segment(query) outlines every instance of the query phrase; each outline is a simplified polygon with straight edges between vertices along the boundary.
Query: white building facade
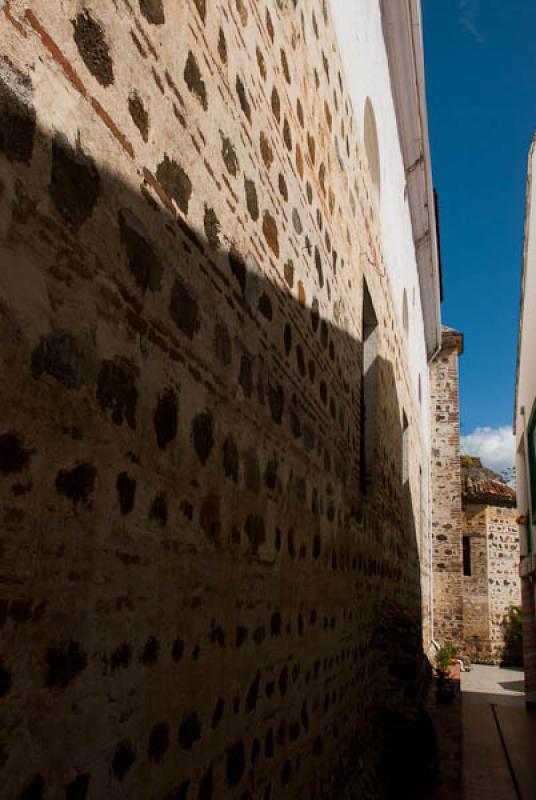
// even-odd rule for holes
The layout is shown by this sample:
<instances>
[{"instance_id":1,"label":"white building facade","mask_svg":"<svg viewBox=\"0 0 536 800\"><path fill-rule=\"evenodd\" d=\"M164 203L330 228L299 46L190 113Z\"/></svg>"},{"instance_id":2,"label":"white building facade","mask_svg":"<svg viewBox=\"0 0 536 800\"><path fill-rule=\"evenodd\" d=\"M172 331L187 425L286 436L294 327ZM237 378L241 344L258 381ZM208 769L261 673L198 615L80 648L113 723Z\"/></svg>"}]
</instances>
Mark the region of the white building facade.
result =
<instances>
[{"instance_id":1,"label":"white building facade","mask_svg":"<svg viewBox=\"0 0 536 800\"><path fill-rule=\"evenodd\" d=\"M514 429L516 440L516 483L520 530L521 552L520 572L522 587L524 655L526 699L527 705L536 705L536 470L536 238L536 196L534 180L536 169L536 135L529 152L526 198L526 206L518 348Z\"/></svg>"}]
</instances>

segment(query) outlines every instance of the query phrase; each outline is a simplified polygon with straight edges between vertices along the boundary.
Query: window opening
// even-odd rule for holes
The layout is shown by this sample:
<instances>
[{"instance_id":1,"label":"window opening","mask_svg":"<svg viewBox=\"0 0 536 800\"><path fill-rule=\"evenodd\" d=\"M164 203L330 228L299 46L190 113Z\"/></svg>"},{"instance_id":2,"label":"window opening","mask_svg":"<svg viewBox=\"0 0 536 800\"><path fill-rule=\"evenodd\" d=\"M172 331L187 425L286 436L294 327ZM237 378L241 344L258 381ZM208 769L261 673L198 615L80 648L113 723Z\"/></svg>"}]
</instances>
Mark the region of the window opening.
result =
<instances>
[{"instance_id":1,"label":"window opening","mask_svg":"<svg viewBox=\"0 0 536 800\"><path fill-rule=\"evenodd\" d=\"M472 572L471 567L471 544L469 536L463 536L463 576L471 576Z\"/></svg>"}]
</instances>

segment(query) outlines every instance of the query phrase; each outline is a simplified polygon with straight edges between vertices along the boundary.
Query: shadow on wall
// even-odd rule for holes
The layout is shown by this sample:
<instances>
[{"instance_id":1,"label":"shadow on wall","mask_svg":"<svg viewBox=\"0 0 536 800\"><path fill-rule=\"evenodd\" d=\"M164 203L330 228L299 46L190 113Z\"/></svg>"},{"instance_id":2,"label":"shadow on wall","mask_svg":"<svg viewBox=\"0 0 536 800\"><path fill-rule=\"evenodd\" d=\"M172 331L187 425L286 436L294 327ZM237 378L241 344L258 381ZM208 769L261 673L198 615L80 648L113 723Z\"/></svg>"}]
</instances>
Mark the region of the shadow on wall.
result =
<instances>
[{"instance_id":1,"label":"shadow on wall","mask_svg":"<svg viewBox=\"0 0 536 800\"><path fill-rule=\"evenodd\" d=\"M3 792L9 797L208 798L288 798L307 790L313 798L336 798L352 772L368 798L376 796L378 779L385 786L396 741L381 721L391 714L392 730L419 705L426 681L420 645L420 589L414 513L407 485L402 487L401 416L392 364L378 358L376 468L365 502L359 490L359 404L362 345L310 307L288 261L284 266L285 286L278 280L278 230L267 211L262 226L270 255L263 275L252 252L245 259L227 243L207 192L203 232L185 222L193 186L180 166L166 157L136 191L59 135L51 140L10 94L0 126L0 326L2 363L0 453L3 586L0 682L4 709L1 754ZM416 749L397 775L398 789L419 776ZM259 216L258 197L251 186L246 197L249 215ZM320 274L329 269L336 283L336 266L317 265Z\"/></svg>"}]
</instances>

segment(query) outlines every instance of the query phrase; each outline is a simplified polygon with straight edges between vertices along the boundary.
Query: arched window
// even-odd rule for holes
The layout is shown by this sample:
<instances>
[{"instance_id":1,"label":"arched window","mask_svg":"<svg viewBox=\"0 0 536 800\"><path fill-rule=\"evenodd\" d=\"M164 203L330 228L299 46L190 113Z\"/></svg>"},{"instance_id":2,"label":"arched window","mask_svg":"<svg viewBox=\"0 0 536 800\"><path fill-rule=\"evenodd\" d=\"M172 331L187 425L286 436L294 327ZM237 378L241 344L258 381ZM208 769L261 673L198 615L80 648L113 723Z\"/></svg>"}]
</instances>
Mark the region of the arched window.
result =
<instances>
[{"instance_id":1,"label":"arched window","mask_svg":"<svg viewBox=\"0 0 536 800\"><path fill-rule=\"evenodd\" d=\"M403 292L402 316L403 326L407 336L409 332L409 310L408 305L407 292L405 288Z\"/></svg>"},{"instance_id":2,"label":"arched window","mask_svg":"<svg viewBox=\"0 0 536 800\"><path fill-rule=\"evenodd\" d=\"M379 195L381 186L380 159L376 120L371 100L368 97L365 104L364 123L364 137L365 147L369 168L374 185Z\"/></svg>"}]
</instances>

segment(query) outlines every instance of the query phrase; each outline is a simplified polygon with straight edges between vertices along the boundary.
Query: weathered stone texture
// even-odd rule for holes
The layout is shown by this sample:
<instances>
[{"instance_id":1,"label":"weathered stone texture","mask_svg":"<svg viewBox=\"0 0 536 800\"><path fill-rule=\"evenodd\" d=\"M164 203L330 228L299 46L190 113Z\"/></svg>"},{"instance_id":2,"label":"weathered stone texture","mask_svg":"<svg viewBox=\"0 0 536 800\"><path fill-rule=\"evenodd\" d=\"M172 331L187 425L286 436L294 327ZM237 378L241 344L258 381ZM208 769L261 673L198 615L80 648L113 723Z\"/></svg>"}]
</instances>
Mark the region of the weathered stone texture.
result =
<instances>
[{"instance_id":1,"label":"weathered stone texture","mask_svg":"<svg viewBox=\"0 0 536 800\"><path fill-rule=\"evenodd\" d=\"M472 660L488 663L499 663L508 657L504 625L505 615L511 605L519 605L521 601L521 589L518 575L519 567L519 536L515 509L496 507L484 504L464 504L464 535L470 536L471 546L471 576L463 577L464 593L463 597L465 634L465 649Z\"/></svg>"},{"instance_id":2,"label":"weathered stone texture","mask_svg":"<svg viewBox=\"0 0 536 800\"><path fill-rule=\"evenodd\" d=\"M359 491L359 418L363 241L372 264L383 263L374 193L341 70L325 2L86 2L37 0L31 4L9 3L0 14L0 38L9 58L0 61L0 355L1 641L3 660L2 786L5 796L119 798L336 797L347 769L370 741L374 713L386 687L377 684L371 644L387 608L400 608L418 627L421 604L416 536L420 468L427 458L419 431L419 407L409 387L406 349L383 272L366 265L368 285L380 323L375 478L365 501ZM409 422L409 483L402 487L402 406ZM415 684L420 662L417 631L404 677ZM405 630L386 631L395 645Z\"/></svg>"},{"instance_id":3,"label":"weathered stone texture","mask_svg":"<svg viewBox=\"0 0 536 800\"><path fill-rule=\"evenodd\" d=\"M473 660L478 660L479 650L487 646L489 638L488 591L486 506L474 505L464 506L463 523L463 535L470 537L471 567L471 576L463 576L463 608L465 648L468 656Z\"/></svg>"},{"instance_id":4,"label":"weathered stone texture","mask_svg":"<svg viewBox=\"0 0 536 800\"><path fill-rule=\"evenodd\" d=\"M499 480L499 476L482 467L479 459L464 457L466 462L462 471L460 451L460 426L458 360L463 350L463 336L452 329L444 327L442 349L431 366L432 436L432 498L434 637L439 643L453 642L463 656L471 660L494 663L500 662L505 654L504 616L510 605L519 604L520 590L518 575L519 539L514 510L515 497L513 491ZM463 536L469 537L471 575L463 575Z\"/></svg>"},{"instance_id":5,"label":"weathered stone texture","mask_svg":"<svg viewBox=\"0 0 536 800\"><path fill-rule=\"evenodd\" d=\"M490 604L490 637L493 657L498 660L503 656L505 644L503 622L505 613L511 605L521 605L521 590L519 578L519 565L520 555L519 530L516 521L516 508L506 508L488 507L487 512L488 546L488 573Z\"/></svg>"},{"instance_id":6,"label":"weathered stone texture","mask_svg":"<svg viewBox=\"0 0 536 800\"><path fill-rule=\"evenodd\" d=\"M441 349L430 367L432 435L431 440L432 531L434 602L434 637L441 645L448 641L459 646L463 645L462 522L458 359L463 347L462 335L444 326Z\"/></svg>"}]
</instances>

